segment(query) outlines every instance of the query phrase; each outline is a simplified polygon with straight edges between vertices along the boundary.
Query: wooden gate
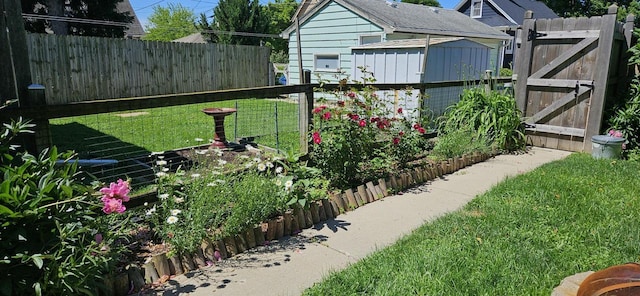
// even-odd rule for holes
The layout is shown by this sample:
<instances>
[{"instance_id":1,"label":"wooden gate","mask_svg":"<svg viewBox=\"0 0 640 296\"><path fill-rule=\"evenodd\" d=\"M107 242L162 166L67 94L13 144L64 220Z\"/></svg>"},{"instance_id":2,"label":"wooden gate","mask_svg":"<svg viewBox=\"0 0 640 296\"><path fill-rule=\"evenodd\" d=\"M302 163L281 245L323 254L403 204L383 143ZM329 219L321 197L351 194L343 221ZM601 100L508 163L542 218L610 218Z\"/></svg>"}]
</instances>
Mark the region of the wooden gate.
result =
<instances>
[{"instance_id":1,"label":"wooden gate","mask_svg":"<svg viewBox=\"0 0 640 296\"><path fill-rule=\"evenodd\" d=\"M525 19L519 35L520 47L516 57L516 98L518 106L524 113L529 143L537 146L572 151L591 151L591 136L600 134L605 102L616 96L626 80L627 66L627 50L630 45L633 26L633 16L628 16L626 25L616 21L617 6L611 6L606 16L586 18L533 19L530 10L525 15Z\"/></svg>"}]
</instances>

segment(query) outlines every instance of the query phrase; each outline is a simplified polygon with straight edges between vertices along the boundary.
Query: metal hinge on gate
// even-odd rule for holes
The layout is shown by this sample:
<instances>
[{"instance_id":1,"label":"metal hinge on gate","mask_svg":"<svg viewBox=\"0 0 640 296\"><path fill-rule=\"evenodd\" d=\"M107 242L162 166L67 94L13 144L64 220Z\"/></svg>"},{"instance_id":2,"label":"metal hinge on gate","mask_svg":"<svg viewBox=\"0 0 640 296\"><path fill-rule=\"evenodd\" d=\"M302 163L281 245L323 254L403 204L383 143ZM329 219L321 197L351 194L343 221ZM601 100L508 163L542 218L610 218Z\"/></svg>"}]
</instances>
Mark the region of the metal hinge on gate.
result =
<instances>
[{"instance_id":1,"label":"metal hinge on gate","mask_svg":"<svg viewBox=\"0 0 640 296\"><path fill-rule=\"evenodd\" d=\"M528 36L527 40L530 41L534 40L538 37L547 36L547 34L543 33L538 33L538 32L531 29L530 28L528 32Z\"/></svg>"}]
</instances>

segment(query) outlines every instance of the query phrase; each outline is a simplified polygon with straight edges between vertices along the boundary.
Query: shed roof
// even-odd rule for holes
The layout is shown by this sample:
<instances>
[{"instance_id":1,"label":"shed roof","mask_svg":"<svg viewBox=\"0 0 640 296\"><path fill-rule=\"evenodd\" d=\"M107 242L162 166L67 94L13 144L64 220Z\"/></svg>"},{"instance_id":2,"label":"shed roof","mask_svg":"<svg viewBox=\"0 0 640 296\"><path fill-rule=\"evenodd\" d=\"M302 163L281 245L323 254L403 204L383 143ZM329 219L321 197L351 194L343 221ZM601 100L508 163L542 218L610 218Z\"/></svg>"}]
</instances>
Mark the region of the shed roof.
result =
<instances>
[{"instance_id":1,"label":"shed roof","mask_svg":"<svg viewBox=\"0 0 640 296\"><path fill-rule=\"evenodd\" d=\"M426 38L421 38L419 39L409 39L395 40L376 43L372 43L353 47L350 49L384 49L407 48L421 48L425 47L426 42ZM435 45L449 43L464 40L468 42L472 42L478 45L483 47L487 47L486 45L460 37L453 37L449 38L430 38L429 44L430 46Z\"/></svg>"},{"instance_id":2,"label":"shed roof","mask_svg":"<svg viewBox=\"0 0 640 296\"><path fill-rule=\"evenodd\" d=\"M446 9L402 2L379 0L323 0L300 18L301 25L331 2L337 3L362 17L383 28L386 33L407 33L482 38L507 40L511 36L471 18L455 10ZM281 34L287 39L291 33L295 31L295 25L292 25Z\"/></svg>"}]
</instances>

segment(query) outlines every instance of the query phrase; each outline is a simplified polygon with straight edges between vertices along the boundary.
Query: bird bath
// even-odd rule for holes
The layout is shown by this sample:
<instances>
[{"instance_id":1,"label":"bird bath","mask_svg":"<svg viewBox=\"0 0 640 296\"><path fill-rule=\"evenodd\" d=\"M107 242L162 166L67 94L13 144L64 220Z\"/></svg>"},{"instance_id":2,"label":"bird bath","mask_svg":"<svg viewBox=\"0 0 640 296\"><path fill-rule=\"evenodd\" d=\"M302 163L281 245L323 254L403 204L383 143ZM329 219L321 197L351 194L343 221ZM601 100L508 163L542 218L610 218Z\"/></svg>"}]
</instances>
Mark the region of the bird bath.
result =
<instances>
[{"instance_id":1,"label":"bird bath","mask_svg":"<svg viewBox=\"0 0 640 296\"><path fill-rule=\"evenodd\" d=\"M233 108L206 108L201 111L208 115L213 117L214 121L214 140L210 147L224 149L229 147L229 144L226 139L224 128L224 121L225 117L232 114L236 112L237 110Z\"/></svg>"}]
</instances>

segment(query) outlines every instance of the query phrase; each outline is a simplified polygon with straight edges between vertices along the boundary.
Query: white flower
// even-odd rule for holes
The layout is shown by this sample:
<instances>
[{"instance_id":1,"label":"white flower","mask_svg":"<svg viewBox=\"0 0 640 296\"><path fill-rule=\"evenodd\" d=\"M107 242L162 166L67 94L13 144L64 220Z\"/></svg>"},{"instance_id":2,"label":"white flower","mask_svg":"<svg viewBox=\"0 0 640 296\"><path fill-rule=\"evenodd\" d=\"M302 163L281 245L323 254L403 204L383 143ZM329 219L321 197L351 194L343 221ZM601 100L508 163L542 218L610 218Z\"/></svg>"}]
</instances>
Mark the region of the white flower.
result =
<instances>
[{"instance_id":1,"label":"white flower","mask_svg":"<svg viewBox=\"0 0 640 296\"><path fill-rule=\"evenodd\" d=\"M212 171L211 174L212 175L217 176L215 175L220 175L223 174L219 171Z\"/></svg>"},{"instance_id":2,"label":"white flower","mask_svg":"<svg viewBox=\"0 0 640 296\"><path fill-rule=\"evenodd\" d=\"M198 142L202 142L205 141L201 138L195 138L195 141Z\"/></svg>"},{"instance_id":3,"label":"white flower","mask_svg":"<svg viewBox=\"0 0 640 296\"><path fill-rule=\"evenodd\" d=\"M193 173L195 174L191 174L191 177L195 179L195 178L199 178L201 175L197 173Z\"/></svg>"},{"instance_id":4,"label":"white flower","mask_svg":"<svg viewBox=\"0 0 640 296\"><path fill-rule=\"evenodd\" d=\"M251 168L253 165L253 163L252 162L249 162L244 165L246 169L247 168Z\"/></svg>"},{"instance_id":5,"label":"white flower","mask_svg":"<svg viewBox=\"0 0 640 296\"><path fill-rule=\"evenodd\" d=\"M160 155L156 158L160 159L164 159L164 155ZM163 151L163 153L164 153L164 152Z\"/></svg>"},{"instance_id":6,"label":"white flower","mask_svg":"<svg viewBox=\"0 0 640 296\"><path fill-rule=\"evenodd\" d=\"M258 166L258 170L261 171L261 172L266 170L266 165L263 163L259 163Z\"/></svg>"},{"instance_id":7,"label":"white flower","mask_svg":"<svg viewBox=\"0 0 640 296\"><path fill-rule=\"evenodd\" d=\"M176 216L181 213L181 210L179 209L173 209L170 211L172 216Z\"/></svg>"},{"instance_id":8,"label":"white flower","mask_svg":"<svg viewBox=\"0 0 640 296\"><path fill-rule=\"evenodd\" d=\"M217 179L216 182L220 184L224 184L226 181L221 179Z\"/></svg>"},{"instance_id":9,"label":"white flower","mask_svg":"<svg viewBox=\"0 0 640 296\"><path fill-rule=\"evenodd\" d=\"M177 222L178 222L178 218L175 216L169 216L166 221L169 224L173 224Z\"/></svg>"},{"instance_id":10,"label":"white flower","mask_svg":"<svg viewBox=\"0 0 640 296\"><path fill-rule=\"evenodd\" d=\"M223 155L223 151L221 149L217 148L214 149L215 154L219 157Z\"/></svg>"},{"instance_id":11,"label":"white flower","mask_svg":"<svg viewBox=\"0 0 640 296\"><path fill-rule=\"evenodd\" d=\"M169 194L167 193L163 193L165 194L160 194L158 197L159 199L164 200L168 198L169 196Z\"/></svg>"},{"instance_id":12,"label":"white flower","mask_svg":"<svg viewBox=\"0 0 640 296\"><path fill-rule=\"evenodd\" d=\"M276 179L275 183L277 186L281 186L282 184L282 180L280 179Z\"/></svg>"},{"instance_id":13,"label":"white flower","mask_svg":"<svg viewBox=\"0 0 640 296\"><path fill-rule=\"evenodd\" d=\"M154 207L150 209L146 212L146 216L150 216L155 213L156 209L155 205Z\"/></svg>"},{"instance_id":14,"label":"white flower","mask_svg":"<svg viewBox=\"0 0 640 296\"><path fill-rule=\"evenodd\" d=\"M163 160L158 160L160 161L156 161L156 164L159 166L163 166L167 164L167 161Z\"/></svg>"},{"instance_id":15,"label":"white flower","mask_svg":"<svg viewBox=\"0 0 640 296\"><path fill-rule=\"evenodd\" d=\"M175 197L174 199L176 203L180 203L184 202L184 198Z\"/></svg>"},{"instance_id":16,"label":"white flower","mask_svg":"<svg viewBox=\"0 0 640 296\"><path fill-rule=\"evenodd\" d=\"M246 155L240 155L239 157L243 159L247 159L250 157Z\"/></svg>"},{"instance_id":17,"label":"white flower","mask_svg":"<svg viewBox=\"0 0 640 296\"><path fill-rule=\"evenodd\" d=\"M267 162L266 165L268 168L273 168L274 166L275 165L271 162Z\"/></svg>"},{"instance_id":18,"label":"white flower","mask_svg":"<svg viewBox=\"0 0 640 296\"><path fill-rule=\"evenodd\" d=\"M228 163L227 162L227 161L220 159L218 159L218 164L219 166L223 166Z\"/></svg>"},{"instance_id":19,"label":"white flower","mask_svg":"<svg viewBox=\"0 0 640 296\"><path fill-rule=\"evenodd\" d=\"M159 172L157 173L156 174L157 177L163 177L168 175L164 172Z\"/></svg>"},{"instance_id":20,"label":"white flower","mask_svg":"<svg viewBox=\"0 0 640 296\"><path fill-rule=\"evenodd\" d=\"M199 155L203 155L207 153L207 150L203 150L197 149L196 148L195 153Z\"/></svg>"},{"instance_id":21,"label":"white flower","mask_svg":"<svg viewBox=\"0 0 640 296\"><path fill-rule=\"evenodd\" d=\"M148 202L146 202L142 205L147 206L148 206Z\"/></svg>"},{"instance_id":22,"label":"white flower","mask_svg":"<svg viewBox=\"0 0 640 296\"><path fill-rule=\"evenodd\" d=\"M290 189L293 185L293 181L291 180L287 180L289 181L286 181L284 186L285 186L286 189Z\"/></svg>"},{"instance_id":23,"label":"white flower","mask_svg":"<svg viewBox=\"0 0 640 296\"><path fill-rule=\"evenodd\" d=\"M279 174L283 172L283 167L277 167L275 170L276 173Z\"/></svg>"},{"instance_id":24,"label":"white flower","mask_svg":"<svg viewBox=\"0 0 640 296\"><path fill-rule=\"evenodd\" d=\"M162 172L168 172L169 170L169 168L162 168Z\"/></svg>"},{"instance_id":25,"label":"white flower","mask_svg":"<svg viewBox=\"0 0 640 296\"><path fill-rule=\"evenodd\" d=\"M257 157L253 159L254 162L259 163L261 162L261 159Z\"/></svg>"},{"instance_id":26,"label":"white flower","mask_svg":"<svg viewBox=\"0 0 640 296\"><path fill-rule=\"evenodd\" d=\"M206 185L209 187L215 187L217 184L215 182L211 182Z\"/></svg>"}]
</instances>

